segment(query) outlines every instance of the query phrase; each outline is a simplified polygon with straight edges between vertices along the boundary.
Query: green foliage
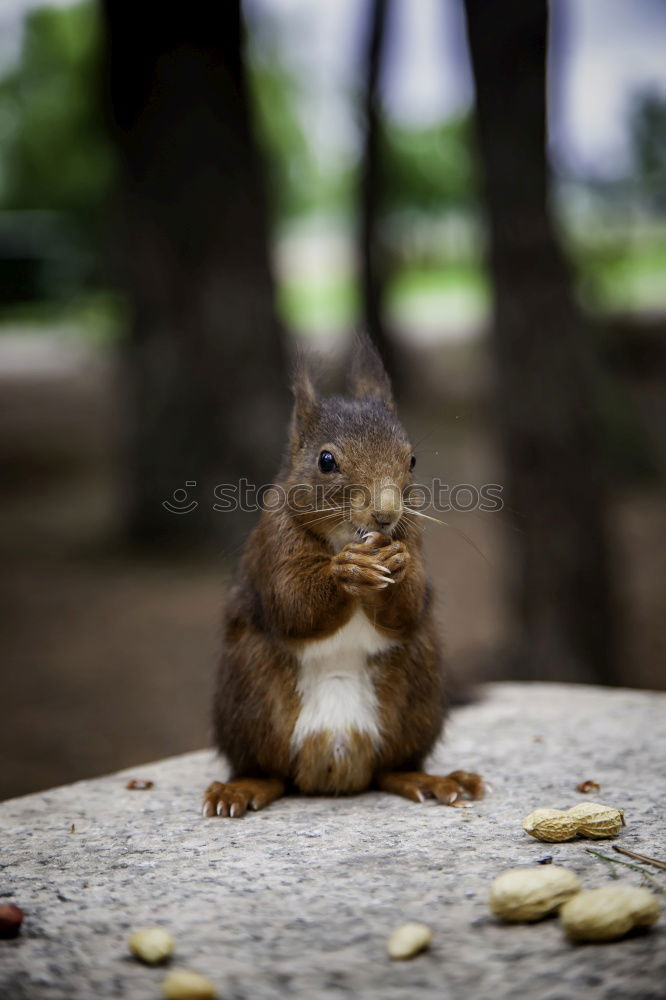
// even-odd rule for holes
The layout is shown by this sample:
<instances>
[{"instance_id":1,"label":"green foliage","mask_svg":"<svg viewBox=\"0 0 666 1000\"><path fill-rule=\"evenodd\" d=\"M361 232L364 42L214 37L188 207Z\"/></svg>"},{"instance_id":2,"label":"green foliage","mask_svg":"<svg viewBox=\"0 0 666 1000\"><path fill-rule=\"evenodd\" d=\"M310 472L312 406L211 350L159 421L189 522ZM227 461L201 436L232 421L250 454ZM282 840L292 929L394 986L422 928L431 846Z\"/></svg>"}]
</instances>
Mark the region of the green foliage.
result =
<instances>
[{"instance_id":1,"label":"green foliage","mask_svg":"<svg viewBox=\"0 0 666 1000\"><path fill-rule=\"evenodd\" d=\"M383 129L382 169L386 211L409 209L420 211L426 214L441 212L452 208L465 209L474 207L477 187L476 164L471 136L470 118L466 116L423 128L404 127L388 121Z\"/></svg>"},{"instance_id":2,"label":"green foliage","mask_svg":"<svg viewBox=\"0 0 666 1000\"><path fill-rule=\"evenodd\" d=\"M353 206L358 165L341 156L326 164L317 163L298 113L303 106L302 82L283 64L278 49L258 31L250 51L249 71L258 132L264 151L275 214L280 222L318 211L341 216ZM409 127L396 124L384 111L380 154L382 177L382 215L405 210L428 215L444 212L452 208L464 210L475 207L477 182L476 163L469 115L426 127ZM349 115L353 116L358 95L349 94Z\"/></svg>"},{"instance_id":3,"label":"green foliage","mask_svg":"<svg viewBox=\"0 0 666 1000\"><path fill-rule=\"evenodd\" d=\"M40 8L27 16L20 65L0 82L0 196L4 208L51 210L66 213L83 231L93 229L111 180L113 159L101 112L100 27L97 5L86 2L68 8Z\"/></svg>"},{"instance_id":4,"label":"green foliage","mask_svg":"<svg viewBox=\"0 0 666 1000\"><path fill-rule=\"evenodd\" d=\"M319 180L316 164L297 114L298 100L298 85L273 51L265 51L249 61L249 75L259 141L262 146L273 211L279 221L306 214L317 205Z\"/></svg>"}]
</instances>

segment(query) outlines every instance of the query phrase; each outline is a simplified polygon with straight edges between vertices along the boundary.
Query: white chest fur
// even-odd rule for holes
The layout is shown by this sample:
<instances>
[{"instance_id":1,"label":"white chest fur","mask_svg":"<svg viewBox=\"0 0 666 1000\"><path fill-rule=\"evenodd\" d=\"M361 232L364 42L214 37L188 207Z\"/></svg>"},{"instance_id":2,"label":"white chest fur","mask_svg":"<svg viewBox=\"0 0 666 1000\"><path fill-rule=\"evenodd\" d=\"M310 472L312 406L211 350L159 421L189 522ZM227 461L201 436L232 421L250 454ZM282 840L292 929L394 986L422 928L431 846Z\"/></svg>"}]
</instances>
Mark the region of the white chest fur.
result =
<instances>
[{"instance_id":1,"label":"white chest fur","mask_svg":"<svg viewBox=\"0 0 666 1000\"><path fill-rule=\"evenodd\" d=\"M370 736L375 742L380 740L377 699L368 662L371 656L392 647L393 641L379 634L360 608L347 623L333 635L323 640L311 642L297 653L299 668L297 688L301 703L300 711L292 736L292 749L297 750L308 736L327 730L333 735L344 735L347 730L354 729Z\"/></svg>"}]
</instances>

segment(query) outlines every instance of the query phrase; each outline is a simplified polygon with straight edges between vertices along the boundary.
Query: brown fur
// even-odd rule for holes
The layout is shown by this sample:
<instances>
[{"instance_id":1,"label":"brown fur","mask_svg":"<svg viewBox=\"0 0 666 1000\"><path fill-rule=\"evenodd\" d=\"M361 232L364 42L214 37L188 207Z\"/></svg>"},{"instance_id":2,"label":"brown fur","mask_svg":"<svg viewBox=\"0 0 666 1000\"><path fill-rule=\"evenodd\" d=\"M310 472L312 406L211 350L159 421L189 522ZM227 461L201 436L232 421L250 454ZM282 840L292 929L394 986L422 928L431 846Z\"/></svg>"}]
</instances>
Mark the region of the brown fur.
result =
<instances>
[{"instance_id":1,"label":"brown fur","mask_svg":"<svg viewBox=\"0 0 666 1000\"><path fill-rule=\"evenodd\" d=\"M318 399L307 372L299 372L294 388L296 400L288 455L277 483L285 490L300 485L299 510L265 511L248 539L227 607L225 635L214 708L216 743L232 764L232 782L214 784L206 791L205 814L241 815L247 807L260 808L289 788L306 793L353 793L375 786L420 800L428 794L444 801L466 788L454 779L434 779L418 773L441 731L446 710L443 672L416 519L402 511L403 495L411 480L409 439L396 417L388 380L373 349L365 341L357 350L351 377L351 398ZM326 730L309 735L295 753L290 741L300 708L298 651L308 643L334 635L360 607L379 633L395 641L392 647L371 657L367 665L377 698L381 739L375 744L368 734L349 728L342 738ZM363 492L345 512L305 510L307 503L323 504L315 496L316 487L329 489L328 505L350 502L344 488L354 484ZM317 458L326 449L334 455L340 471L331 474L319 471ZM337 551L330 534L333 529L349 533L349 540ZM367 538L353 534L354 527L371 533Z\"/></svg>"},{"instance_id":2,"label":"brown fur","mask_svg":"<svg viewBox=\"0 0 666 1000\"><path fill-rule=\"evenodd\" d=\"M367 735L351 729L343 740L336 740L328 730L308 737L297 755L293 781L296 787L305 794L345 794L363 791L369 787L374 775L376 757L372 742ZM343 744L341 753L336 752L338 742Z\"/></svg>"}]
</instances>

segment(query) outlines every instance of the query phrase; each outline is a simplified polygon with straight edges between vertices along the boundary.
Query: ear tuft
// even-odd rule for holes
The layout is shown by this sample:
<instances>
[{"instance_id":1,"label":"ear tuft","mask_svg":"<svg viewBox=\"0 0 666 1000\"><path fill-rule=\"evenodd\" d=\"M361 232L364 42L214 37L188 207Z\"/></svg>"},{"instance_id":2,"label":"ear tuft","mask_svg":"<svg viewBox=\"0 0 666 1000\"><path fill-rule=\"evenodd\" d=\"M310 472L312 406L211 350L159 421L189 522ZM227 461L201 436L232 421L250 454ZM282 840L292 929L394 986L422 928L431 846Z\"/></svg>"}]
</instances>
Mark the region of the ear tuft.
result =
<instances>
[{"instance_id":1,"label":"ear tuft","mask_svg":"<svg viewBox=\"0 0 666 1000\"><path fill-rule=\"evenodd\" d=\"M390 380L378 351L366 333L360 333L355 339L352 352L351 369L348 383L350 396L355 399L368 398L375 398L382 401L389 409L396 410Z\"/></svg>"},{"instance_id":2,"label":"ear tuft","mask_svg":"<svg viewBox=\"0 0 666 1000\"><path fill-rule=\"evenodd\" d=\"M292 389L294 397L294 406L291 424L291 435L292 447L297 448L301 446L305 433L317 410L318 400L309 368L304 358L300 356L297 360L292 381Z\"/></svg>"}]
</instances>

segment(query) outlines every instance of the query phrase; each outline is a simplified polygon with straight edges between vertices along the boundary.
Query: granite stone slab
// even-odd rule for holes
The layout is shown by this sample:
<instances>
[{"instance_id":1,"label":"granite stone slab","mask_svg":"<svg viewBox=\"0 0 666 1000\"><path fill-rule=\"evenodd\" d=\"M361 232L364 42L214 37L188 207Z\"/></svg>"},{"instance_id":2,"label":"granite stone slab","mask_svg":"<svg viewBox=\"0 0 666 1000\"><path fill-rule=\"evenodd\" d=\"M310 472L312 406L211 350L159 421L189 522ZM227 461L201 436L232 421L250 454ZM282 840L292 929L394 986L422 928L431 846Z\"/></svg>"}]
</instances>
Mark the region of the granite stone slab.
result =
<instances>
[{"instance_id":1,"label":"granite stone slab","mask_svg":"<svg viewBox=\"0 0 666 1000\"><path fill-rule=\"evenodd\" d=\"M454 712L432 770L479 770L495 786L491 795L467 809L415 804L377 792L341 799L291 797L239 820L203 819L199 809L205 784L225 772L210 750L197 752L0 804L0 902L16 902L27 914L20 938L0 942L0 997L4 1000L92 1000L121 997L142 1000L159 997L163 970L141 966L127 951L126 940L132 929L157 923L169 929L178 942L174 963L208 975L228 1000L291 998L427 998L563 1000L570 997L651 1000L666 996L666 917L650 932L611 944L575 946L567 943L555 918L533 925L502 926L487 910L490 882L508 867L533 864L546 855L578 872L587 888L617 880L666 890L666 873L653 867L644 874L585 853L588 847L613 856L611 841L540 844L522 831L521 818L538 806L567 807L583 800L576 784L590 778L602 784L594 799L625 809L628 824L616 842L647 855L666 855L666 694L581 686L507 683L490 686L481 701ZM409 919L427 923L435 934L430 951L407 963L390 962L385 941L394 927ZM126 791L127 780L136 777L155 781L150 791Z\"/></svg>"}]
</instances>

